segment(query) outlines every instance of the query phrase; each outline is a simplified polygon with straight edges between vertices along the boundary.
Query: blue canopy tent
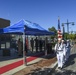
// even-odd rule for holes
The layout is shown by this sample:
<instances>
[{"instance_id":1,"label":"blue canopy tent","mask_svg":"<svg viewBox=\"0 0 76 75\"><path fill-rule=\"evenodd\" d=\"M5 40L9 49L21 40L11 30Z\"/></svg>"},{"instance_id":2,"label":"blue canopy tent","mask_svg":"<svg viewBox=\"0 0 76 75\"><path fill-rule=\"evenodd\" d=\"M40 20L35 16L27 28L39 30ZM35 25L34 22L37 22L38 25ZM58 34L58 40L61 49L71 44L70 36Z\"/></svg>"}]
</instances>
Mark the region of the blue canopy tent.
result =
<instances>
[{"instance_id":1,"label":"blue canopy tent","mask_svg":"<svg viewBox=\"0 0 76 75\"><path fill-rule=\"evenodd\" d=\"M0 29L0 34L22 34L23 36L23 51L24 61L24 65L26 61L25 62L26 58L25 53L24 54L25 46L25 40L24 42L25 38L25 35L54 35L54 32L50 32L46 30L39 25L35 23L33 23L29 21L22 20L17 23L12 25L5 28Z\"/></svg>"},{"instance_id":2,"label":"blue canopy tent","mask_svg":"<svg viewBox=\"0 0 76 75\"><path fill-rule=\"evenodd\" d=\"M52 32L51 32L45 29L38 24L37 23L33 23L29 21L26 20L25 23L26 21L26 25L31 26L35 29L36 29L37 32L36 35L54 35L56 33Z\"/></svg>"},{"instance_id":3,"label":"blue canopy tent","mask_svg":"<svg viewBox=\"0 0 76 75\"><path fill-rule=\"evenodd\" d=\"M54 35L54 32L50 32L39 26L38 24L30 22L30 21L21 20L20 22L19 20L19 22L15 24L2 29L0 29L0 35L1 33L4 34L2 33L11 34L23 34L25 32L26 35Z\"/></svg>"}]
</instances>

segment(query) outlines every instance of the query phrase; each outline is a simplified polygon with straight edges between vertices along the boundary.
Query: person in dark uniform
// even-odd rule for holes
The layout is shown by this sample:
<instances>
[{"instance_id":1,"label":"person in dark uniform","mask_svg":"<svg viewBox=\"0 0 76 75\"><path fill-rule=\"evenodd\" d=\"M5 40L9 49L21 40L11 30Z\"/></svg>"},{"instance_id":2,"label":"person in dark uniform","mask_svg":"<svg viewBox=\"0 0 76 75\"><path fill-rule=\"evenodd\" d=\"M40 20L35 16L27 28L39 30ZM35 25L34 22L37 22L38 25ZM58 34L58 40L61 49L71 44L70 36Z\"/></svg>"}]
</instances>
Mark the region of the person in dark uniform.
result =
<instances>
[{"instance_id":1,"label":"person in dark uniform","mask_svg":"<svg viewBox=\"0 0 76 75\"><path fill-rule=\"evenodd\" d=\"M45 40L42 40L43 45L43 49L45 52Z\"/></svg>"},{"instance_id":2,"label":"person in dark uniform","mask_svg":"<svg viewBox=\"0 0 76 75\"><path fill-rule=\"evenodd\" d=\"M47 55L48 47L48 38L46 36L45 41L45 55Z\"/></svg>"},{"instance_id":3,"label":"person in dark uniform","mask_svg":"<svg viewBox=\"0 0 76 75\"><path fill-rule=\"evenodd\" d=\"M25 48L26 54L28 51L28 43L26 37L25 39Z\"/></svg>"},{"instance_id":4,"label":"person in dark uniform","mask_svg":"<svg viewBox=\"0 0 76 75\"><path fill-rule=\"evenodd\" d=\"M39 50L42 51L43 41L42 43L42 38L40 38L39 43Z\"/></svg>"},{"instance_id":5,"label":"person in dark uniform","mask_svg":"<svg viewBox=\"0 0 76 75\"><path fill-rule=\"evenodd\" d=\"M18 55L21 56L22 54L22 44L20 40L20 37L17 42L18 46Z\"/></svg>"},{"instance_id":6,"label":"person in dark uniform","mask_svg":"<svg viewBox=\"0 0 76 75\"><path fill-rule=\"evenodd\" d=\"M33 38L31 38L30 43L31 45L32 51L33 53L34 46L34 42Z\"/></svg>"},{"instance_id":7,"label":"person in dark uniform","mask_svg":"<svg viewBox=\"0 0 76 75\"><path fill-rule=\"evenodd\" d=\"M35 42L36 52L38 52L38 40L36 36Z\"/></svg>"}]
</instances>

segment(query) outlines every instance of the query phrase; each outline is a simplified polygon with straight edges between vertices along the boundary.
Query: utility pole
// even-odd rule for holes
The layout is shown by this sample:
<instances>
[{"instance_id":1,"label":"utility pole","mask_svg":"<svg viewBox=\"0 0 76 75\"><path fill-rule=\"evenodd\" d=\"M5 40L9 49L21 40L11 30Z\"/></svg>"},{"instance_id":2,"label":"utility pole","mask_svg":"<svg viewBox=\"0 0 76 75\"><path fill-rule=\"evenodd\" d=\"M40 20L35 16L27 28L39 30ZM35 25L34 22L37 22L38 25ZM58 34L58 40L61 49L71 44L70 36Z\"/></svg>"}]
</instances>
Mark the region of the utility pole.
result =
<instances>
[{"instance_id":1,"label":"utility pole","mask_svg":"<svg viewBox=\"0 0 76 75\"><path fill-rule=\"evenodd\" d=\"M67 18L67 22L66 23L62 23L62 24L66 24L67 26L67 32L69 35L69 26L70 24L74 25L74 22L69 22Z\"/></svg>"},{"instance_id":2,"label":"utility pole","mask_svg":"<svg viewBox=\"0 0 76 75\"><path fill-rule=\"evenodd\" d=\"M64 39L64 35L65 33L64 28L64 24L62 22L62 30L63 28L62 32L63 30L62 36L63 41Z\"/></svg>"},{"instance_id":3,"label":"utility pole","mask_svg":"<svg viewBox=\"0 0 76 75\"><path fill-rule=\"evenodd\" d=\"M65 24L67 25L67 32L69 36L69 26L70 24L75 25L74 22L69 22L67 18L67 22L65 23L62 23L62 25L63 29ZM64 34L63 33L63 35L64 35Z\"/></svg>"}]
</instances>

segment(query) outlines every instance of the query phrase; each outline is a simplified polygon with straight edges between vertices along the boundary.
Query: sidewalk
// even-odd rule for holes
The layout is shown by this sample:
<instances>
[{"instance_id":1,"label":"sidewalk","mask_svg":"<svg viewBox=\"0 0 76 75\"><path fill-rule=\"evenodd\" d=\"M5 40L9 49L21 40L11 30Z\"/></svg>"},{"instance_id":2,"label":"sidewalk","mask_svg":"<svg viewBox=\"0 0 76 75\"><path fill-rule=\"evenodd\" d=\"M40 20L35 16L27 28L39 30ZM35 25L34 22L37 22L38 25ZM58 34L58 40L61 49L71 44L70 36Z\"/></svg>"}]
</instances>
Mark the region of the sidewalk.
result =
<instances>
[{"instance_id":1,"label":"sidewalk","mask_svg":"<svg viewBox=\"0 0 76 75\"><path fill-rule=\"evenodd\" d=\"M46 75L54 69L55 69L57 65L56 58L57 57L54 57L50 54L46 56L42 56L42 59L37 62L27 66L27 67L19 71L12 75Z\"/></svg>"},{"instance_id":2,"label":"sidewalk","mask_svg":"<svg viewBox=\"0 0 76 75\"><path fill-rule=\"evenodd\" d=\"M0 62L0 75L11 75L12 72L17 71L15 69L19 70L26 67L27 66L23 65L23 58L22 57L21 58L12 59L12 60L11 59L9 60L7 59L7 61L6 60L4 61L5 60L0 58L1 62ZM44 53L36 53L36 54L34 54L33 56L29 56L27 57L27 61L29 63L30 62L31 63L31 61L34 61L35 60L37 61L36 59L40 60L40 59L38 59L40 57L44 55ZM7 56L6 58L10 56ZM3 57L4 59L5 57ZM20 67L18 68L18 67ZM19 69L19 68L21 68ZM17 68L18 68L18 69ZM14 70L14 71L13 71Z\"/></svg>"},{"instance_id":3,"label":"sidewalk","mask_svg":"<svg viewBox=\"0 0 76 75\"><path fill-rule=\"evenodd\" d=\"M9 57L9 56L6 57L7 58L9 57L9 59L4 59L5 57L2 58L0 57L0 60L1 62L0 62L0 75L13 75L15 73L23 69L27 68L27 67L30 66L30 65L32 65L39 62L39 61L41 61L41 60L45 60L46 58L45 58L46 56L44 55L44 53L42 52L41 53L34 53L31 55L31 53L27 55L27 62L29 63L27 64L29 66L23 65L23 57L21 57L19 58L14 55L14 57L16 57L16 59L14 59L13 57ZM56 66L53 62L52 65L49 68L54 68L54 66ZM49 56L48 54L47 56ZM50 56L52 56L51 54ZM31 56L30 55L31 55ZM11 59L12 58L12 59Z\"/></svg>"},{"instance_id":4,"label":"sidewalk","mask_svg":"<svg viewBox=\"0 0 76 75\"><path fill-rule=\"evenodd\" d=\"M27 66L22 64L22 65L19 66L6 72L5 72L2 74L0 75L12 75L17 72L27 67ZM29 62L28 61L28 65L33 64L41 60L42 60L42 58L38 58L33 60Z\"/></svg>"}]
</instances>

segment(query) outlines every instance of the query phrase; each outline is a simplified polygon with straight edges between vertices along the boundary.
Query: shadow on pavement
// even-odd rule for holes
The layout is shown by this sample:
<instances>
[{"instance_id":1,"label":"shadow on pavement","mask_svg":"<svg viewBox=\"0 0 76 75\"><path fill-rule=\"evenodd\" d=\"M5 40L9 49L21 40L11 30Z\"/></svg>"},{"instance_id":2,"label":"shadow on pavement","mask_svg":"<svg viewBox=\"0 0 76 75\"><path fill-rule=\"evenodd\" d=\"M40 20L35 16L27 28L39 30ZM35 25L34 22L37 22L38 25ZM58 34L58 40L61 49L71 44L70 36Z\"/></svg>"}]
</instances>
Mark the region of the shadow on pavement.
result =
<instances>
[{"instance_id":1,"label":"shadow on pavement","mask_svg":"<svg viewBox=\"0 0 76 75\"><path fill-rule=\"evenodd\" d=\"M55 70L51 68L46 68L40 69L42 68L38 68L34 70L33 69L31 73L25 74L28 75L76 75L76 72L70 71L72 70L67 70L63 69L62 71Z\"/></svg>"},{"instance_id":2,"label":"shadow on pavement","mask_svg":"<svg viewBox=\"0 0 76 75\"><path fill-rule=\"evenodd\" d=\"M76 72L74 72L71 70L65 70L59 71L59 72L55 70L56 71L53 71L46 75L76 75Z\"/></svg>"},{"instance_id":3,"label":"shadow on pavement","mask_svg":"<svg viewBox=\"0 0 76 75\"><path fill-rule=\"evenodd\" d=\"M71 54L67 62L65 63L64 68L74 64L75 63L74 59L76 58L76 54L72 54L72 56Z\"/></svg>"},{"instance_id":4,"label":"shadow on pavement","mask_svg":"<svg viewBox=\"0 0 76 75\"><path fill-rule=\"evenodd\" d=\"M28 75L46 75L51 72L52 68L45 68L43 69L39 68L35 70L32 70L32 73L25 74Z\"/></svg>"}]
</instances>

